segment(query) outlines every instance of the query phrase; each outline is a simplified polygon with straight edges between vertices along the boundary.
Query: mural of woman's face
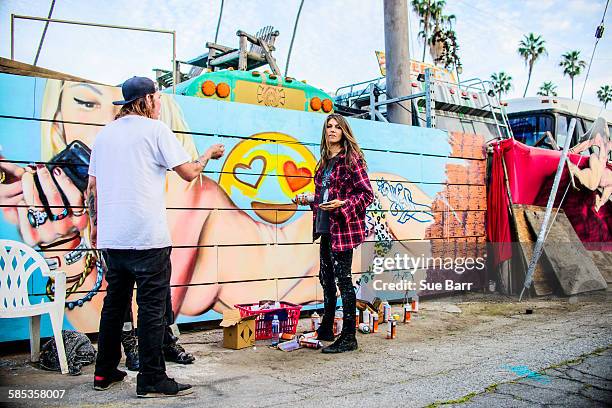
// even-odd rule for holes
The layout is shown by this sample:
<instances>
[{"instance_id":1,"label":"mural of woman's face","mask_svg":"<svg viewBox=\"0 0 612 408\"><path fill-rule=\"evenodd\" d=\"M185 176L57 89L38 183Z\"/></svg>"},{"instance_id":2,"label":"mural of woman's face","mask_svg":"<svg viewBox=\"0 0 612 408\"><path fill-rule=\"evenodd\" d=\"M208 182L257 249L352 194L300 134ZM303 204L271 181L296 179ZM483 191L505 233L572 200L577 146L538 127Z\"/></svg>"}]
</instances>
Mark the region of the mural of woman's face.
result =
<instances>
[{"instance_id":1,"label":"mural of woman's face","mask_svg":"<svg viewBox=\"0 0 612 408\"><path fill-rule=\"evenodd\" d=\"M100 126L90 126L78 124L79 123L88 123L105 124L111 122L119 108L112 104L112 101L122 99L120 88L82 83L77 83L67 82L63 90L60 102L60 110L61 120L68 122L77 122L75 123L64 123L65 138L67 144L77 139L92 147L95 136L101 128Z\"/></svg>"}]
</instances>

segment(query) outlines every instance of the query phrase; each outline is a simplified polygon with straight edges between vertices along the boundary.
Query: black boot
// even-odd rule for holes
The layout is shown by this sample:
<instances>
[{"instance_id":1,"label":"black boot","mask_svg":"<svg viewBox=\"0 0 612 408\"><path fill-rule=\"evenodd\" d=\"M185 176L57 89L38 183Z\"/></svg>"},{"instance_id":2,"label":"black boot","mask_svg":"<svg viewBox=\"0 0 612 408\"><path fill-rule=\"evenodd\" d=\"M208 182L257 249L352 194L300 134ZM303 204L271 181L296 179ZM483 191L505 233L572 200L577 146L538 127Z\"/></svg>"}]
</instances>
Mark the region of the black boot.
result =
<instances>
[{"instance_id":1,"label":"black boot","mask_svg":"<svg viewBox=\"0 0 612 408\"><path fill-rule=\"evenodd\" d=\"M322 353L340 353L344 352L357 350L358 344L354 333L343 332L337 340L329 346L322 349Z\"/></svg>"},{"instance_id":2,"label":"black boot","mask_svg":"<svg viewBox=\"0 0 612 408\"><path fill-rule=\"evenodd\" d=\"M324 341L334 341L335 339L333 328L333 321L334 323L333 313L331 318L325 318L329 315L326 313L323 317L321 324L317 330L316 329L317 335L317 340Z\"/></svg>"},{"instance_id":3,"label":"black boot","mask_svg":"<svg viewBox=\"0 0 612 408\"><path fill-rule=\"evenodd\" d=\"M355 335L355 326L356 318L354 314L348 313L343 317L342 331L338 339L333 343L329 346L322 349L322 353L340 353L350 351L357 350L358 346L357 341Z\"/></svg>"},{"instance_id":4,"label":"black boot","mask_svg":"<svg viewBox=\"0 0 612 408\"><path fill-rule=\"evenodd\" d=\"M122 331L121 338L121 342L123 346L126 357L126 366L128 370L133 371L139 371L138 345L136 336L133 329L129 331Z\"/></svg>"},{"instance_id":5,"label":"black boot","mask_svg":"<svg viewBox=\"0 0 612 408\"><path fill-rule=\"evenodd\" d=\"M186 352L182 346L178 344L178 338L171 335L170 337L170 341L164 344L162 348L165 360L181 364L190 364L195 361L195 357L191 354Z\"/></svg>"}]
</instances>

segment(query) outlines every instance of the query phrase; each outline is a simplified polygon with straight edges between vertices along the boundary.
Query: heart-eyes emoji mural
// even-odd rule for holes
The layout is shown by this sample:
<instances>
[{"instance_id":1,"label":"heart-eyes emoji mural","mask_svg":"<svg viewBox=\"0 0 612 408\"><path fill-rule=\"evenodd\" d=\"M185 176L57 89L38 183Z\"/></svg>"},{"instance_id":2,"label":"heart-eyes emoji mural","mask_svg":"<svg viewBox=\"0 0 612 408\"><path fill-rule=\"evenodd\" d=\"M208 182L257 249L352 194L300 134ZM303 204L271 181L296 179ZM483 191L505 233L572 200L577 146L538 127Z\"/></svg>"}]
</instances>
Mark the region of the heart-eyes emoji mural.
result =
<instances>
[{"instance_id":1,"label":"heart-eyes emoji mural","mask_svg":"<svg viewBox=\"0 0 612 408\"><path fill-rule=\"evenodd\" d=\"M295 221L297 206L290 201L297 194L314 191L313 174L317 159L305 144L300 144L297 139L285 134L274 132L266 132L253 135L237 144L227 155L219 181L220 185L231 198L237 207L243 210L255 220L277 225L283 225Z\"/></svg>"}]
</instances>

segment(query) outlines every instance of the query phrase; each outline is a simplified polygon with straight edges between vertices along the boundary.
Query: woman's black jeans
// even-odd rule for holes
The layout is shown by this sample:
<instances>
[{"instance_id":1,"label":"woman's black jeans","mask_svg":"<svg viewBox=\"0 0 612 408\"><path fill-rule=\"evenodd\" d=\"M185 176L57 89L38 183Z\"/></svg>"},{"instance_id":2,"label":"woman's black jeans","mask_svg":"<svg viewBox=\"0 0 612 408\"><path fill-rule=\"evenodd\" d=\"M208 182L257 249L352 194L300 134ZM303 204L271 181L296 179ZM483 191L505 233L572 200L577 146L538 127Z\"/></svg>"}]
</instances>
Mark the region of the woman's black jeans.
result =
<instances>
[{"instance_id":1,"label":"woman's black jeans","mask_svg":"<svg viewBox=\"0 0 612 408\"><path fill-rule=\"evenodd\" d=\"M339 251L333 251L331 247L331 234L322 234L320 244L320 267L319 280L323 288L324 300L324 314L321 325L324 330L328 330L332 328L334 319L337 300L336 289L336 280L341 294L343 309L343 319L342 334L355 335L355 330L356 296L352 280L351 267L353 254L353 250Z\"/></svg>"},{"instance_id":2,"label":"woman's black jeans","mask_svg":"<svg viewBox=\"0 0 612 408\"><path fill-rule=\"evenodd\" d=\"M166 378L165 363L162 352L162 347L166 322L166 310L170 285L171 265L170 259L171 247L157 249L133 250L108 249L102 251L107 268L106 275L107 287L100 322L98 345L98 353L96 363L95 376L107 376L115 371L121 359L121 334L126 309L131 301L131 293L136 282L137 288L136 298L138 306L138 336L140 369L137 380L141 385L152 385Z\"/></svg>"}]
</instances>

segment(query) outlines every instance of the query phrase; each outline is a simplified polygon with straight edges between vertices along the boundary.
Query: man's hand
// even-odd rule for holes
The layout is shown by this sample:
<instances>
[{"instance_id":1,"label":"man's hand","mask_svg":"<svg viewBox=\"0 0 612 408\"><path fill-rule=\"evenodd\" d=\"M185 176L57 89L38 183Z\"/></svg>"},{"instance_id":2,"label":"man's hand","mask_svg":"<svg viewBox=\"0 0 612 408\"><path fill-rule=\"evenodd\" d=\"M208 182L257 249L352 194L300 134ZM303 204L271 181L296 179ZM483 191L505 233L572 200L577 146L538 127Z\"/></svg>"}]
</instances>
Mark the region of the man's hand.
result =
<instances>
[{"instance_id":1,"label":"man's hand","mask_svg":"<svg viewBox=\"0 0 612 408\"><path fill-rule=\"evenodd\" d=\"M224 154L225 148L223 144L216 144L209 147L209 148L206 152L204 156L205 156L205 158L213 159L217 159L221 158Z\"/></svg>"},{"instance_id":2,"label":"man's hand","mask_svg":"<svg viewBox=\"0 0 612 408\"><path fill-rule=\"evenodd\" d=\"M207 164L209 159L218 159L223 156L225 149L224 145L220 144L215 144L208 148L206 152L195 161L184 163L172 169L177 172L181 178L189 182L200 176Z\"/></svg>"}]
</instances>

